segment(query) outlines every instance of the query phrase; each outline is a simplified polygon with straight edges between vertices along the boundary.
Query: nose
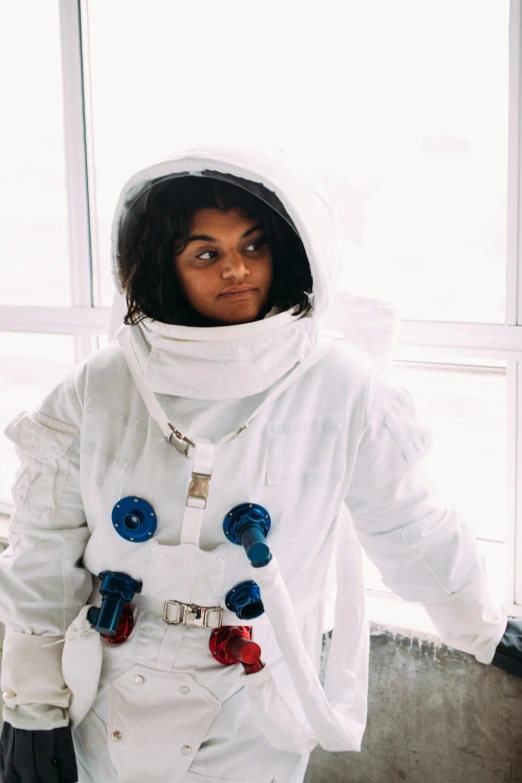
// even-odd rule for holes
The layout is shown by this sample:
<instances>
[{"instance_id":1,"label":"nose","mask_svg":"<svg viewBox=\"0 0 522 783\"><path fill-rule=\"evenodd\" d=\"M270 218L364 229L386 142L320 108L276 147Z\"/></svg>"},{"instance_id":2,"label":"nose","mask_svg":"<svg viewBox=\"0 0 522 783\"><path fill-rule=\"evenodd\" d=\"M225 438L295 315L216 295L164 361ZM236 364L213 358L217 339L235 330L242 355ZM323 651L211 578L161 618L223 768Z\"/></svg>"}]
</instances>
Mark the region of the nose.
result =
<instances>
[{"instance_id":1,"label":"nose","mask_svg":"<svg viewBox=\"0 0 522 783\"><path fill-rule=\"evenodd\" d=\"M233 277L240 279L249 275L250 274L250 270L247 265L246 260L240 252L235 251L231 251L225 258L223 262L222 275L224 279L227 279Z\"/></svg>"}]
</instances>

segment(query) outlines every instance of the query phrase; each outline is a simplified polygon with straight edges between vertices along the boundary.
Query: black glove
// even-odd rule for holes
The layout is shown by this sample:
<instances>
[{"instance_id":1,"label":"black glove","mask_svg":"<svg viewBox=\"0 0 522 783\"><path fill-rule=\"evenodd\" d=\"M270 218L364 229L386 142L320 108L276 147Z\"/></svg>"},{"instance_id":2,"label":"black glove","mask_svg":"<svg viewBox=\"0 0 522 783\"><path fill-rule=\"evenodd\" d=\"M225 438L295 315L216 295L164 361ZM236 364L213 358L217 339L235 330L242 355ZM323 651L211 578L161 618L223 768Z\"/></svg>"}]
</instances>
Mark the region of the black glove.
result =
<instances>
[{"instance_id":1,"label":"black glove","mask_svg":"<svg viewBox=\"0 0 522 783\"><path fill-rule=\"evenodd\" d=\"M6 722L3 727L0 739L0 772L3 783L77 783L78 779L76 760L71 733L69 726L46 730L27 730L15 728Z\"/></svg>"},{"instance_id":2,"label":"black glove","mask_svg":"<svg viewBox=\"0 0 522 783\"><path fill-rule=\"evenodd\" d=\"M517 676L522 677L522 620L509 620L507 626L505 633L497 648L492 664L507 672Z\"/></svg>"}]
</instances>

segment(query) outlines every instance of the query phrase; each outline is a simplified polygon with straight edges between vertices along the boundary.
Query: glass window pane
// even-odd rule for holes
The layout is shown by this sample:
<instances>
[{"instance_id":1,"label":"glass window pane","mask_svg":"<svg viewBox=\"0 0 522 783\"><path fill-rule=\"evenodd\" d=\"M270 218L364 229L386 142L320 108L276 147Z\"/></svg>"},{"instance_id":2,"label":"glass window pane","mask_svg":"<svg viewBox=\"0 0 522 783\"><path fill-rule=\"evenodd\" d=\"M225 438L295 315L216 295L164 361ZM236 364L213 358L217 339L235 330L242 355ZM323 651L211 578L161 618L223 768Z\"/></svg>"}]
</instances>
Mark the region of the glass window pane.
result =
<instances>
[{"instance_id":1,"label":"glass window pane","mask_svg":"<svg viewBox=\"0 0 522 783\"><path fill-rule=\"evenodd\" d=\"M3 434L4 429L16 414L24 410L32 411L38 407L45 396L74 366L74 337L67 335L59 335L5 332L0 332L0 365L2 369L2 383L0 387L0 462L2 468L0 472L0 502L12 503L11 489L18 463L13 444Z\"/></svg>"},{"instance_id":2,"label":"glass window pane","mask_svg":"<svg viewBox=\"0 0 522 783\"><path fill-rule=\"evenodd\" d=\"M9 304L60 305L70 304L64 152L62 84L58 2L25 1L0 4L0 71L7 76L2 82L2 107L4 120L0 131L2 154L0 189L0 301Z\"/></svg>"},{"instance_id":3,"label":"glass window pane","mask_svg":"<svg viewBox=\"0 0 522 783\"><path fill-rule=\"evenodd\" d=\"M334 205L346 261L345 284L350 290L396 300L405 318L504 322L509 0L479 4L473 0L406 0L338 3L323 7L267 0L260 15L257 6L231 0L224 15L220 4L207 4L202 19L200 5L159 0L147 6L147 25L155 34L143 38L143 7L123 0L89 0L93 114L96 160L101 304L110 305L112 288L109 272L110 224L121 185L139 168L166 156L183 145L209 139L272 143L295 156L320 183ZM173 46L172 30L179 31Z\"/></svg>"},{"instance_id":4,"label":"glass window pane","mask_svg":"<svg viewBox=\"0 0 522 783\"><path fill-rule=\"evenodd\" d=\"M450 350L439 347L417 345L395 344L392 349L392 359L398 362L413 362L420 366L427 364L436 368L437 365L451 365L453 368L461 366L473 368L479 364L482 369L491 368L494 370L501 369L506 369L506 361L489 357L485 359L467 356L458 356L458 359Z\"/></svg>"}]
</instances>

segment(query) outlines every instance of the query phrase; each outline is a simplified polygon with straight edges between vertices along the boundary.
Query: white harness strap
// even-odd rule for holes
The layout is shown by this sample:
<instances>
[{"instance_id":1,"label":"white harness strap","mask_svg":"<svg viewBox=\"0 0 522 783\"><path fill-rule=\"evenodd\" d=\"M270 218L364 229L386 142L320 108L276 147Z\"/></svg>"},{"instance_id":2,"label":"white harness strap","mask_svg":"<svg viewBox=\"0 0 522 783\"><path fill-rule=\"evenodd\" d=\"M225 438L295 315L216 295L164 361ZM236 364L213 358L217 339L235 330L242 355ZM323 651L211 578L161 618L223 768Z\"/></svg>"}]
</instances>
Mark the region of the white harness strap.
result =
<instances>
[{"instance_id":1,"label":"white harness strap","mask_svg":"<svg viewBox=\"0 0 522 783\"><path fill-rule=\"evenodd\" d=\"M181 543L188 543L199 545L200 531L207 500L212 469L214 446L205 439L199 439L197 443L184 436L179 430L170 423L156 396L146 385L144 381L144 374L139 363L130 334L130 328L122 327L116 335L127 364L150 415L156 422L166 439L184 455L194 459L191 483L189 487L187 501L181 531Z\"/></svg>"},{"instance_id":2,"label":"white harness strap","mask_svg":"<svg viewBox=\"0 0 522 783\"><path fill-rule=\"evenodd\" d=\"M181 543L189 543L199 546L200 532L208 496L215 449L232 438L244 432L255 417L260 413L276 398L330 351L338 339L342 339L341 333L323 338L307 357L277 386L250 416L242 426L222 438L215 445L205 438L192 439L182 434L175 426L170 423L155 394L145 385L144 374L134 348L131 337L131 329L135 329L140 339L139 326L122 326L115 336L118 341L127 364L150 415L155 420L166 439L180 452L194 460L193 467L181 532Z\"/></svg>"},{"instance_id":3,"label":"white harness strap","mask_svg":"<svg viewBox=\"0 0 522 783\"><path fill-rule=\"evenodd\" d=\"M181 544L189 543L199 546L200 533L204 512L206 507L209 490L209 485L212 474L212 469L214 450L214 445L207 441L197 440L195 444L195 454L192 472L192 478L189 488L187 502L181 532Z\"/></svg>"},{"instance_id":4,"label":"white harness strap","mask_svg":"<svg viewBox=\"0 0 522 783\"><path fill-rule=\"evenodd\" d=\"M153 392L145 385L143 372L139 363L130 334L130 328L138 330L134 334L140 335L139 328L122 326L115 336L118 341L129 369L151 417L155 420L166 439L186 456L193 457L195 444L187 438L171 424Z\"/></svg>"}]
</instances>

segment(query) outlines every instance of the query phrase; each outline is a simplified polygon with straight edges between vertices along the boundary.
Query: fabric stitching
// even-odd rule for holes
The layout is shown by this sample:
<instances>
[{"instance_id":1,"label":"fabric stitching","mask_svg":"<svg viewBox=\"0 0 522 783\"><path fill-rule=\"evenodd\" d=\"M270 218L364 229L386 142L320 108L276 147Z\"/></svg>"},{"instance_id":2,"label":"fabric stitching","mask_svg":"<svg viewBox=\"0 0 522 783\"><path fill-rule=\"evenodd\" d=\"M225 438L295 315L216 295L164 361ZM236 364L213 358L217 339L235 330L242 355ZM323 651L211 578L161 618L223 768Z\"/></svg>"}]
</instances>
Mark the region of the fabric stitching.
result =
<instances>
[{"instance_id":1,"label":"fabric stitching","mask_svg":"<svg viewBox=\"0 0 522 783\"><path fill-rule=\"evenodd\" d=\"M400 532L410 550L416 554L421 557L437 580L437 582L443 590L447 596L453 594L446 587L429 561L425 555L419 551L410 543L404 530L401 526ZM433 513L439 510L437 509L431 512L421 519L425 519Z\"/></svg>"},{"instance_id":2,"label":"fabric stitching","mask_svg":"<svg viewBox=\"0 0 522 783\"><path fill-rule=\"evenodd\" d=\"M31 418L42 426L65 435L68 435L74 437L78 432L78 428L75 426L62 421L48 415L39 410L35 412Z\"/></svg>"},{"instance_id":3,"label":"fabric stitching","mask_svg":"<svg viewBox=\"0 0 522 783\"><path fill-rule=\"evenodd\" d=\"M145 423L135 417L128 417L125 422L120 419L112 419L108 417L99 416L86 408L86 416L91 415L97 420L94 424L99 424L99 418L110 423L119 433L117 437L109 437L104 441L95 439L95 435L89 433L106 432L98 427L85 427L82 436L83 443L92 446L112 459L113 464L107 467L118 473L122 473L126 471L138 448L138 440L141 434L146 435ZM115 444L119 445L115 454Z\"/></svg>"},{"instance_id":4,"label":"fabric stitching","mask_svg":"<svg viewBox=\"0 0 522 783\"><path fill-rule=\"evenodd\" d=\"M266 482L271 485L279 485L283 483L283 475L286 469L286 477L290 479L311 479L327 475L333 481L341 482L342 478L342 467L337 456L339 452L339 444L341 440L341 432L337 427L323 427L319 432L328 433L330 441L324 448L329 457L328 461L317 459L316 464L310 464L298 470L284 461L285 445L292 439L292 432L276 432L268 434Z\"/></svg>"},{"instance_id":5,"label":"fabric stitching","mask_svg":"<svg viewBox=\"0 0 522 783\"><path fill-rule=\"evenodd\" d=\"M390 436L401 456L406 463L410 463L406 455L400 445L396 437L386 421L382 424L387 430Z\"/></svg>"},{"instance_id":6,"label":"fabric stitching","mask_svg":"<svg viewBox=\"0 0 522 783\"><path fill-rule=\"evenodd\" d=\"M37 412L32 416L25 411L9 424L5 431L5 435L14 443L15 447L39 462L44 464L60 457L65 453L79 432L77 428ZM42 441L47 441L47 447L54 446L54 453L52 447L50 457L41 453ZM51 426L45 421L39 421L40 417L54 424L58 424L62 429Z\"/></svg>"},{"instance_id":7,"label":"fabric stitching","mask_svg":"<svg viewBox=\"0 0 522 783\"><path fill-rule=\"evenodd\" d=\"M57 464L57 460L50 460L41 464L50 470L50 480L51 486L47 488L47 492L37 485L41 478L45 483L45 478L44 469L40 470L35 478L31 483L26 500L25 508L30 514L33 503L33 494L38 495L41 490L42 497L40 498L41 508L40 512L34 511L32 513L40 513L43 520L47 521L53 518L55 513L56 508L54 502L54 491L56 476L58 469ZM35 506L39 502L35 497ZM54 463L54 473L53 468L52 463Z\"/></svg>"},{"instance_id":8,"label":"fabric stitching","mask_svg":"<svg viewBox=\"0 0 522 783\"><path fill-rule=\"evenodd\" d=\"M411 464L415 461L423 459L430 447L430 438L423 446L415 456L410 459L401 446L397 437L392 428L391 424L392 420L396 425L395 411L394 409L398 408L399 398L402 391L403 394L405 390L401 389L397 393L383 422L383 425L389 433L399 452L407 464Z\"/></svg>"},{"instance_id":9,"label":"fabric stitching","mask_svg":"<svg viewBox=\"0 0 522 783\"><path fill-rule=\"evenodd\" d=\"M296 432L300 432L304 429L312 429L321 432L328 430L337 430L347 417L345 413L342 412L337 414L332 414L319 420L317 418L303 417L293 420L285 419L278 422L269 422L267 429L268 434L273 436L282 435L290 435Z\"/></svg>"},{"instance_id":10,"label":"fabric stitching","mask_svg":"<svg viewBox=\"0 0 522 783\"><path fill-rule=\"evenodd\" d=\"M31 493L34 485L41 475L41 470L37 468L32 468L28 465L21 467L12 489L13 498L15 501L15 506L18 498L23 510L29 510L29 502ZM19 485L26 476L28 480L24 494L19 494ZM24 490L22 486L20 490Z\"/></svg>"},{"instance_id":11,"label":"fabric stitching","mask_svg":"<svg viewBox=\"0 0 522 783\"><path fill-rule=\"evenodd\" d=\"M77 383L79 375L79 374L78 370L73 376L72 381L72 385L75 396L81 411L83 412L84 409L81 403L77 388Z\"/></svg>"},{"instance_id":12,"label":"fabric stitching","mask_svg":"<svg viewBox=\"0 0 522 783\"><path fill-rule=\"evenodd\" d=\"M116 414L116 419L119 423L132 422L136 422L145 426L148 426L148 421L135 416L130 416L124 413L117 408L106 404L104 401L94 397L88 397L85 406L85 412L102 418L106 418L111 421L115 421L115 419L111 418L111 412Z\"/></svg>"},{"instance_id":13,"label":"fabric stitching","mask_svg":"<svg viewBox=\"0 0 522 783\"><path fill-rule=\"evenodd\" d=\"M406 455L401 447L397 438L390 426L389 420L392 415L393 408L398 406L397 405L400 392L397 392L391 403L389 411L387 413L383 422L383 425L387 430L405 462L409 462Z\"/></svg>"},{"instance_id":14,"label":"fabric stitching","mask_svg":"<svg viewBox=\"0 0 522 783\"><path fill-rule=\"evenodd\" d=\"M66 557L68 546L67 537L66 539L65 531L62 531L63 546L62 567L63 596L63 607L62 609L63 613L62 622L63 632L64 636L67 629L66 628L66 617L67 595L66 571L65 567L66 561Z\"/></svg>"},{"instance_id":15,"label":"fabric stitching","mask_svg":"<svg viewBox=\"0 0 522 783\"><path fill-rule=\"evenodd\" d=\"M362 431L361 442L367 429L367 417L368 411L369 391L371 379L371 374L368 372L366 384L364 401L363 405L362 426Z\"/></svg>"}]
</instances>

